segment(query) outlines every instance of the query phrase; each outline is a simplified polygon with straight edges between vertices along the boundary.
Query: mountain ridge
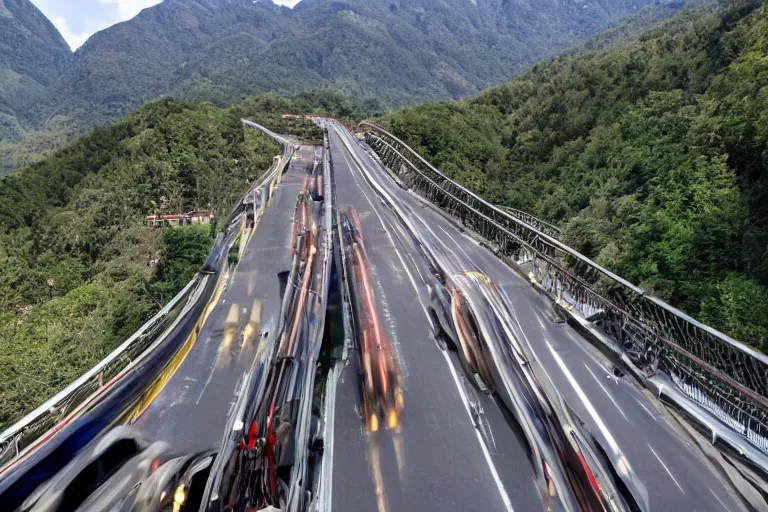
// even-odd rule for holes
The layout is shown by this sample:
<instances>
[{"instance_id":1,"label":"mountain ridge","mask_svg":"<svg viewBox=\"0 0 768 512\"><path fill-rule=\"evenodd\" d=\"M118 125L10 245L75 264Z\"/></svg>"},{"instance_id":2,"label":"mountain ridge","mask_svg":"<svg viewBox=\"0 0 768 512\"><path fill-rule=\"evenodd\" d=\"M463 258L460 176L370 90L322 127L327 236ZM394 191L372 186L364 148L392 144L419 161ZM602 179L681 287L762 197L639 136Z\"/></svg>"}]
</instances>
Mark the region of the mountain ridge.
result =
<instances>
[{"instance_id":1,"label":"mountain ridge","mask_svg":"<svg viewBox=\"0 0 768 512\"><path fill-rule=\"evenodd\" d=\"M0 81L0 139L18 140L25 123L30 120L26 114L28 103L56 80L69 64L72 53L66 42L50 21L29 0L0 0Z\"/></svg>"},{"instance_id":2,"label":"mountain ridge","mask_svg":"<svg viewBox=\"0 0 768 512\"><path fill-rule=\"evenodd\" d=\"M272 91L294 95L307 90L329 88L381 108L396 108L404 105L469 96L509 78L537 60L563 51L644 6L671 3L654 0L595 0L588 3L569 0L386 0L303 0L294 9L278 6L267 0L167 0L141 11L136 17L94 34L71 56L65 69L49 86L34 88L25 101L19 102L18 127L13 138L0 141L0 175L67 141L68 134L105 124L124 115L149 100L166 95L209 101L219 105L232 104L251 94ZM22 4L30 0L5 0Z\"/></svg>"}]
</instances>

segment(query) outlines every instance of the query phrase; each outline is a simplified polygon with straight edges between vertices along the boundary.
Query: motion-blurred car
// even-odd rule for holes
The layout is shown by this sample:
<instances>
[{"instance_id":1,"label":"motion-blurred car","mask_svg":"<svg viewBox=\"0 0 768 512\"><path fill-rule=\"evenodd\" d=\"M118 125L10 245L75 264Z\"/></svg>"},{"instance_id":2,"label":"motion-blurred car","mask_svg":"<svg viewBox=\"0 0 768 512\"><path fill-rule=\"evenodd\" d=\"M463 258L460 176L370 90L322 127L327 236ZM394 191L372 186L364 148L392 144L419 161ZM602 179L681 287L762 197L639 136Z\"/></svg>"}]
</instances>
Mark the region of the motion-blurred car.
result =
<instances>
[{"instance_id":1,"label":"motion-blurred car","mask_svg":"<svg viewBox=\"0 0 768 512\"><path fill-rule=\"evenodd\" d=\"M383 419L387 428L393 429L398 427L400 414L403 408L403 393L401 372L391 345L384 331L378 314L374 291L371 281L361 222L353 207L340 213L343 239L349 263L348 276L361 360L361 381L364 415L368 431L375 432L379 430L379 418Z\"/></svg>"},{"instance_id":2,"label":"motion-blurred car","mask_svg":"<svg viewBox=\"0 0 768 512\"><path fill-rule=\"evenodd\" d=\"M136 512L156 512L167 511L180 512L190 511L198 512L204 491L216 453L212 451L205 451L172 459L162 465L142 484L135 497L132 510Z\"/></svg>"},{"instance_id":3,"label":"motion-blurred car","mask_svg":"<svg viewBox=\"0 0 768 512\"><path fill-rule=\"evenodd\" d=\"M160 467L162 459L168 448L167 444L162 442L150 443L143 439L136 430L130 427L118 426L92 442L60 471L52 478L36 489L19 508L19 512L73 512L77 510L130 510L129 506L141 483L149 477L153 471Z\"/></svg>"}]
</instances>

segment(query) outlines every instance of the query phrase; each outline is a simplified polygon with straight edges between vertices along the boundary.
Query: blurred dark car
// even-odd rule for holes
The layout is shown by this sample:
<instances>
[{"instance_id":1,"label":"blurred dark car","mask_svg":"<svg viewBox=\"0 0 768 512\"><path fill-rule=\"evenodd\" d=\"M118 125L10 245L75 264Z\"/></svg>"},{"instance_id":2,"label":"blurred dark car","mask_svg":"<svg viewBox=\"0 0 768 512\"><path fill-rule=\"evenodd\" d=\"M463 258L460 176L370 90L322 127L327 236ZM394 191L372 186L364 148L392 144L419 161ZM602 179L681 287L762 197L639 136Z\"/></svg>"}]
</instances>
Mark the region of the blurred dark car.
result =
<instances>
[{"instance_id":1,"label":"blurred dark car","mask_svg":"<svg viewBox=\"0 0 768 512\"><path fill-rule=\"evenodd\" d=\"M150 512L169 511L178 512L199 510L205 487L216 453L211 450L168 459L168 444L161 442L148 442L133 427L119 426L93 441L56 475L35 490L17 511L22 512Z\"/></svg>"},{"instance_id":2,"label":"blurred dark car","mask_svg":"<svg viewBox=\"0 0 768 512\"><path fill-rule=\"evenodd\" d=\"M169 511L178 512L199 510L204 491L216 454L211 450L172 459L162 465L142 484L135 497L131 510L138 512L152 512Z\"/></svg>"},{"instance_id":3,"label":"blurred dark car","mask_svg":"<svg viewBox=\"0 0 768 512\"><path fill-rule=\"evenodd\" d=\"M168 447L166 443L160 442L148 443L134 428L121 426L113 429L91 443L52 478L37 488L25 501L18 510L22 512L73 512L77 510L124 510L123 503L132 503L134 494L138 491L140 484L155 470L159 468Z\"/></svg>"}]
</instances>

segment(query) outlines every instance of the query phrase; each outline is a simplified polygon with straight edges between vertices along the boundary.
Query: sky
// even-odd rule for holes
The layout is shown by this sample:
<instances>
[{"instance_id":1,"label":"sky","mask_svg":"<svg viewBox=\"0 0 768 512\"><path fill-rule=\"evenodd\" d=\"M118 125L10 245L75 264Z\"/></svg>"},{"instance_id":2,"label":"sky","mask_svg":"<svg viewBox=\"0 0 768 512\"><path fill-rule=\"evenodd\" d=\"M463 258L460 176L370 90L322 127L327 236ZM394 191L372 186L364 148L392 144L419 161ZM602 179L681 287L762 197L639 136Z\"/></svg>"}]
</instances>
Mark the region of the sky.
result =
<instances>
[{"instance_id":1,"label":"sky","mask_svg":"<svg viewBox=\"0 0 768 512\"><path fill-rule=\"evenodd\" d=\"M94 33L115 24L133 18L143 9L158 4L162 0L31 0L50 20L56 27L73 50L78 48ZM276 3L293 8L300 0L272 0Z\"/></svg>"}]
</instances>

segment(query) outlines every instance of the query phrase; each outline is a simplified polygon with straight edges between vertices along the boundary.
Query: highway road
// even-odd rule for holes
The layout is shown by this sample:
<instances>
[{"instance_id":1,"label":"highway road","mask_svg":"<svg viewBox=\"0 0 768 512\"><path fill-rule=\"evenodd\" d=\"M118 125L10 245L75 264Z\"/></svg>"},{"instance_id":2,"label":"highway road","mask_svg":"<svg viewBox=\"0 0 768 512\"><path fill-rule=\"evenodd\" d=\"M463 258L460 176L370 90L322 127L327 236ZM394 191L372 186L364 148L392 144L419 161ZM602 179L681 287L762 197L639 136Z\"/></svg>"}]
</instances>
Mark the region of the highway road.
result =
<instances>
[{"instance_id":1,"label":"highway road","mask_svg":"<svg viewBox=\"0 0 768 512\"><path fill-rule=\"evenodd\" d=\"M313 147L302 147L274 190L274 194L246 244L240 261L225 279L220 293L193 346L173 375L135 420L135 424L143 430L149 439L167 441L173 453L189 453L212 448L220 441L238 382L251 366L259 346L276 326L282 298L279 274L291 269L291 229L297 196L301 190L304 178L312 168L314 157Z\"/></svg>"},{"instance_id":2,"label":"highway road","mask_svg":"<svg viewBox=\"0 0 768 512\"><path fill-rule=\"evenodd\" d=\"M373 279L377 290L378 309L402 369L404 390L404 408L399 432L382 429L370 436L365 433L360 411L357 358L353 350L337 389L334 419L332 497L332 510L506 510L510 501L500 479L488 461L492 456L481 442L464 402L461 378L446 360L435 339L423 305L428 302L426 290L418 285L414 261L420 257L412 241L390 210L383 208L375 192L365 180L344 148L338 135L331 130L329 134L338 208L354 207L360 215ZM513 460L526 458L525 450L520 440L506 428L496 440L495 457ZM522 483L510 489L517 501L534 505L540 501L534 486ZM377 496L383 492L386 499L385 507L379 507ZM499 423L505 422L496 410Z\"/></svg>"},{"instance_id":3,"label":"highway road","mask_svg":"<svg viewBox=\"0 0 768 512\"><path fill-rule=\"evenodd\" d=\"M328 130L331 166L337 211L353 208L359 216L366 257L377 317L365 316L389 342L402 381L403 407L394 423L384 417L375 429L362 417L361 357L353 343L345 346L345 359L326 385L326 432L322 480L323 510L337 512L437 511L452 510L515 511L562 510L545 505L556 487L541 485L541 462L533 462L529 431L519 425L498 377L505 371L496 358L492 371L496 394L484 393L459 358L436 333L439 327L430 312L436 284L433 265L451 273L448 283L470 271L488 276L497 286L509 318L505 341L514 338L526 353L526 363L551 397L559 395L600 446L622 483L628 487L641 511L747 511L723 471L704 455L663 406L631 378L614 371L610 361L572 327L556 318L551 301L449 217L399 185L368 149L346 130L332 123ZM291 269L292 226L297 198L313 165L316 148L304 146L297 152L251 232L244 238L240 262L224 274L198 330L134 411L130 421L150 439L167 441L174 455L218 448L239 383L276 330L284 296L280 276ZM255 438L249 450L266 458Z\"/></svg>"},{"instance_id":4,"label":"highway road","mask_svg":"<svg viewBox=\"0 0 768 512\"><path fill-rule=\"evenodd\" d=\"M366 510L543 510L543 505L532 482L532 473L523 442L512 420L508 421L495 401L465 383L459 363L436 343L424 307L429 303L423 276L428 271L402 219L403 215L424 239L465 266L488 275L499 286L514 317L515 335L529 347L529 356L537 373L548 378L614 462L632 477L632 488L642 510L665 511L733 511L746 509L721 474L679 429L658 402L627 377L616 377L609 362L568 324L556 322L551 302L448 218L397 185L377 161L348 132L329 130L338 207L354 206L360 214L379 295L379 305L404 373L405 401L400 432L382 431L366 436L360 416L354 353L338 385L334 417L332 510ZM474 426L466 403L478 402L483 412ZM382 191L397 206L400 216L382 198Z\"/></svg>"}]
</instances>

